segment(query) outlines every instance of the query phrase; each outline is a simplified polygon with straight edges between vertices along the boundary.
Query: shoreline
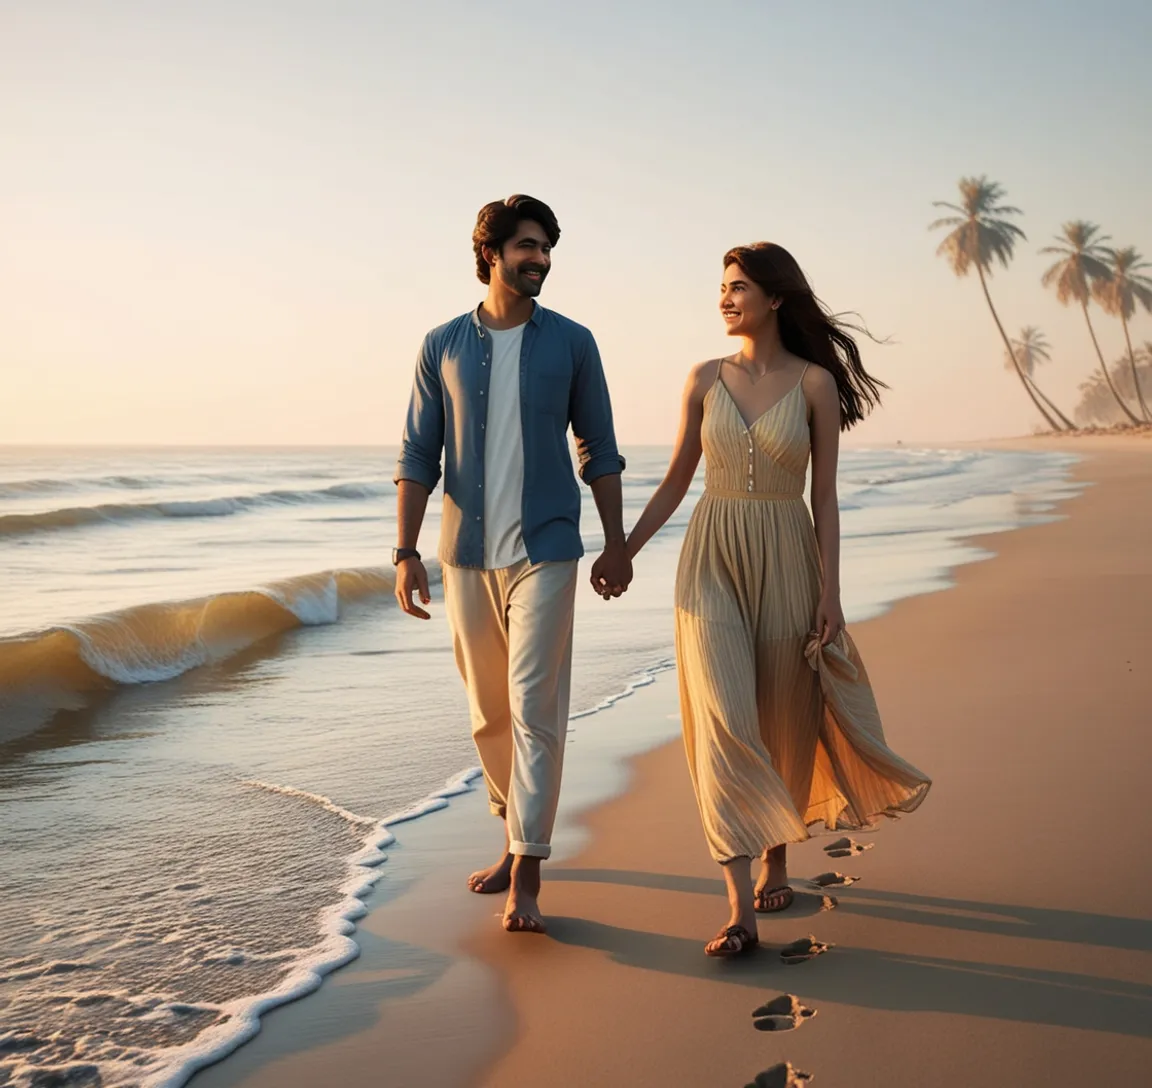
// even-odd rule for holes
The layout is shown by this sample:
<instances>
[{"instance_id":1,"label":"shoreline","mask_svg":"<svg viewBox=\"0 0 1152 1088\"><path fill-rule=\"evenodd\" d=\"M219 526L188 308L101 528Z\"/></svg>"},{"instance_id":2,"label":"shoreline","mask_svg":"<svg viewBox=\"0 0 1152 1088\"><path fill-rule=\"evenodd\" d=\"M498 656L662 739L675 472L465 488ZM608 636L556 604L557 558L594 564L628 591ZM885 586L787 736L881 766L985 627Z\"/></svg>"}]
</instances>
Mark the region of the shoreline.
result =
<instances>
[{"instance_id":1,"label":"shoreline","mask_svg":"<svg viewBox=\"0 0 1152 1088\"><path fill-rule=\"evenodd\" d=\"M465 795L434 821L422 821L406 829L402 846L390 848L390 889L374 894L356 935L362 958L325 981L324 992L342 990L319 1008L319 997L287 1007L265 1020L260 1035L226 1061L195 1076L194 1086L309 1084L345 1065L348 1072L381 1062L392 1083L429 1084L497 1083L514 1074L525 1045L536 1046L555 1032L524 1030L524 1009L541 1000L547 1005L549 990L531 994L519 973L524 957L541 958L540 949L508 946L506 936L480 920L501 906L459 894L459 876L489 850L490 828L477 815L483 805ZM566 908L588 892L574 876L604 852L597 839L608 813L652 790L690 791L677 738L637 756L629 753L619 771L623 791L609 800L602 783L579 786L567 774L564 806L578 811L557 838L557 857L545 901L547 913L586 915ZM620 715L666 722L677 711L675 685L656 680L634 697L593 717L597 732L621 728ZM966 445L963 447L1023 449L1071 453L1066 440L1032 439ZM974 549L996 553L1004 539L1049 528L1049 523L964 539ZM908 602L941 599L938 591L897 601L883 616L852 628L866 631L886 622ZM685 852L702 854L698 824L689 821L683 829ZM710 901L719 881L698 877L691 898ZM951 570L950 585L964 581L964 572L991 565L969 561ZM897 741L893 747L917 763L917 753ZM1081 460L1071 475L1084 479L1089 461ZM435 933L429 933L429 905L436 903ZM1057 503L1062 519L1075 498ZM557 1029L565 1039L576 1030L570 1026ZM400 1053L388 1040L405 1039ZM544 945L564 944L562 933ZM452 1039L451 1055L438 1041ZM590 722L581 722L576 746ZM927 770L939 779L942 772L929 764ZM867 641L861 650L871 667ZM669 786L668 775L684 779ZM644 930L643 913L634 928ZM406 895L418 883L419 893Z\"/></svg>"},{"instance_id":2,"label":"shoreline","mask_svg":"<svg viewBox=\"0 0 1152 1088\"><path fill-rule=\"evenodd\" d=\"M438 1086L464 1084L512 1042L513 1010L507 1005L498 975L485 964L460 952L479 916L499 918L504 896L480 897L464 892L464 876L499 849L499 824L489 817L484 790L474 786L442 806L388 820L387 858L372 874L379 879L365 898L366 913L358 919L351 937L360 950L355 957L324 977L322 989L262 1013L259 1033L220 1059L199 1069L187 1083L194 1088L227 1088L319 1083L331 1077L333 1068L363 1069L381 1062L392 1084ZM651 713L670 687L664 680L671 664L661 660L617 693L573 715L566 760L564 806L576 817L559 820L553 842L556 860L577 854L588 837L579 816L626 790L633 757L664 745L679 729L666 713ZM632 712L644 722L643 728L621 727ZM451 1047L440 1046L446 1026L451 1035Z\"/></svg>"}]
</instances>

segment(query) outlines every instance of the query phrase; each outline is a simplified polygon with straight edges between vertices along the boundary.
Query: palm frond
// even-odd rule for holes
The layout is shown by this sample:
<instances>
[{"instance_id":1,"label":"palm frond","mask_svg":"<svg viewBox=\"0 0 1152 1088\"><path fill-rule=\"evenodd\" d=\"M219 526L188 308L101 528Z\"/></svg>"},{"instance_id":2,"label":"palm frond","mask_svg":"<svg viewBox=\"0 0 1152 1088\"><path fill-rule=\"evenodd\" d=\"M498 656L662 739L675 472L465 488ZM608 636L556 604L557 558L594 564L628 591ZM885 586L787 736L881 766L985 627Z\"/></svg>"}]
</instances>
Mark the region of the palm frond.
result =
<instances>
[{"instance_id":1,"label":"palm frond","mask_svg":"<svg viewBox=\"0 0 1152 1088\"><path fill-rule=\"evenodd\" d=\"M1005 192L999 184L982 177L963 177L959 183L961 200L959 204L943 201L934 201L934 206L947 209L958 214L934 220L929 230L948 228L951 232L938 247L937 254L946 258L957 276L966 276L974 266L982 273L990 273L995 263L1007 267L1013 255L1016 242L1027 239L1022 229L1008 220L1009 216L1022 214L1019 209L1001 203Z\"/></svg>"},{"instance_id":2,"label":"palm frond","mask_svg":"<svg viewBox=\"0 0 1152 1088\"><path fill-rule=\"evenodd\" d=\"M1051 357L1049 345L1042 331L1035 326L1027 326L1020 330L1019 336L1011 340L1012 352L1005 352L1005 368L1011 370L1017 365L1027 378L1032 378L1037 366L1050 361Z\"/></svg>"},{"instance_id":3,"label":"palm frond","mask_svg":"<svg viewBox=\"0 0 1152 1088\"><path fill-rule=\"evenodd\" d=\"M1094 256L1085 253L1080 255L1079 259L1082 270L1087 277L1094 280L1106 280L1111 278L1113 272L1104 261Z\"/></svg>"},{"instance_id":4,"label":"palm frond","mask_svg":"<svg viewBox=\"0 0 1152 1088\"><path fill-rule=\"evenodd\" d=\"M1120 249L1109 248L1104 251L1108 264L1106 277L1099 277L1092 285L1093 295L1107 313L1126 321L1134 315L1138 305L1152 312L1152 278L1144 274L1142 269L1149 267L1135 247L1125 247Z\"/></svg>"},{"instance_id":5,"label":"palm frond","mask_svg":"<svg viewBox=\"0 0 1152 1088\"><path fill-rule=\"evenodd\" d=\"M1110 239L1102 234L1098 226L1086 221L1067 221L1055 241L1059 244L1042 247L1039 252L1043 255L1054 255L1061 258L1043 273L1041 280L1043 287L1055 287L1058 301L1065 306L1073 302L1085 306L1093 295L1104 305L1111 306L1113 301L1107 286L1113 276L1113 269L1107 264L1111 251L1103 243Z\"/></svg>"}]
</instances>

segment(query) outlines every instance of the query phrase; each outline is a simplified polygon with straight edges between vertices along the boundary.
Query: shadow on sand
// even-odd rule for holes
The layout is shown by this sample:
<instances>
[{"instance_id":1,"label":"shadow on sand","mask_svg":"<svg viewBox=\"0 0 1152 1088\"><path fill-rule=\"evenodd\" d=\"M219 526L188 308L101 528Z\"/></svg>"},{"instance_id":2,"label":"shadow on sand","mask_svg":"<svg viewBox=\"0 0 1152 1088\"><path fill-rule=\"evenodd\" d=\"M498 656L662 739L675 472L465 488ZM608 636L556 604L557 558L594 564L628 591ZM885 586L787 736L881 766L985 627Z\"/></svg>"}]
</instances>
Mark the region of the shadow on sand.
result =
<instances>
[{"instance_id":1,"label":"shadow on sand","mask_svg":"<svg viewBox=\"0 0 1152 1088\"><path fill-rule=\"evenodd\" d=\"M792 968L781 963L773 943L746 961L716 962L703 957L701 941L644 932L573 918L551 917L549 934L560 943L598 950L628 966L758 989L787 989L813 999L893 1011L934 1011L1152 1038L1152 986L1069 972L1027 968L977 959L963 960L904 954L839 945L834 953ZM967 932L1145 951L1152 950L1152 922L1128 918L876 891L852 890L838 893L841 910L901 922L944 927ZM605 883L690 894L723 895L723 884L717 880L656 873L569 869L551 873L551 881ZM780 916L775 924L817 913L803 906ZM819 902L816 894L798 897L798 904Z\"/></svg>"},{"instance_id":2,"label":"shadow on sand","mask_svg":"<svg viewBox=\"0 0 1152 1088\"><path fill-rule=\"evenodd\" d=\"M856 887L827 889L838 898L841 911L884 919L993 935L1090 945L1143 952L1152 951L1152 920L909 894ZM663 891L714 896L725 895L723 880L676 875L616 870L561 869L548 873L549 882L563 881L613 884ZM799 878L796 882L799 909L790 909L780 918L794 918L817 912L811 908L819 890Z\"/></svg>"}]
</instances>

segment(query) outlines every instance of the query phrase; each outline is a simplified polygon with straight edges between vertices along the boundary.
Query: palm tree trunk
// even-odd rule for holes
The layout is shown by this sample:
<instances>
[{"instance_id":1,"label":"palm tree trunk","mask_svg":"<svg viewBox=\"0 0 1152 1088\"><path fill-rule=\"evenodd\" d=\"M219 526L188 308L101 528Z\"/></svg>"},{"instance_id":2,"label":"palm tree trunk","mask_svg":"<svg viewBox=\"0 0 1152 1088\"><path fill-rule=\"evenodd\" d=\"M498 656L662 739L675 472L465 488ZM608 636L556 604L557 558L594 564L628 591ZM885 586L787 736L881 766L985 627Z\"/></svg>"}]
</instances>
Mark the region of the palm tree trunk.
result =
<instances>
[{"instance_id":1,"label":"palm tree trunk","mask_svg":"<svg viewBox=\"0 0 1152 1088\"><path fill-rule=\"evenodd\" d=\"M1028 378L1028 382L1031 390L1042 400L1049 410L1062 419L1068 425L1070 429L1075 429L1075 426L1068 421L1050 399L1046 396L1033 379Z\"/></svg>"},{"instance_id":2,"label":"palm tree trunk","mask_svg":"<svg viewBox=\"0 0 1152 1088\"><path fill-rule=\"evenodd\" d=\"M1141 388L1138 370L1135 359L1135 355L1132 347L1127 320L1122 310L1121 318L1135 390L1140 407L1146 421L1152 421L1148 406L1143 395Z\"/></svg>"},{"instance_id":3,"label":"palm tree trunk","mask_svg":"<svg viewBox=\"0 0 1152 1088\"><path fill-rule=\"evenodd\" d=\"M1091 338L1107 383L1115 399L1132 424L1140 424L1141 420L1129 408L1125 402L1120 396L1112 380L1100 348L1091 322L1086 299L1082 303L1082 308L1090 333Z\"/></svg>"},{"instance_id":4,"label":"palm tree trunk","mask_svg":"<svg viewBox=\"0 0 1152 1088\"><path fill-rule=\"evenodd\" d=\"M1042 391L1034 379L1028 376L1028 381L1031 388L1039 397L1047 407L1060 421L1068 430L1075 430L1076 426L1069 418L1065 416L1057 406Z\"/></svg>"},{"instance_id":5,"label":"palm tree trunk","mask_svg":"<svg viewBox=\"0 0 1152 1088\"><path fill-rule=\"evenodd\" d=\"M1037 409L1053 431L1059 431L1063 429L1045 409L1033 392L1017 360L1015 351L1000 321L991 299L982 265L976 261L979 278L984 295L997 328L1005 345L1009 357L1012 361L1019 379Z\"/></svg>"}]
</instances>

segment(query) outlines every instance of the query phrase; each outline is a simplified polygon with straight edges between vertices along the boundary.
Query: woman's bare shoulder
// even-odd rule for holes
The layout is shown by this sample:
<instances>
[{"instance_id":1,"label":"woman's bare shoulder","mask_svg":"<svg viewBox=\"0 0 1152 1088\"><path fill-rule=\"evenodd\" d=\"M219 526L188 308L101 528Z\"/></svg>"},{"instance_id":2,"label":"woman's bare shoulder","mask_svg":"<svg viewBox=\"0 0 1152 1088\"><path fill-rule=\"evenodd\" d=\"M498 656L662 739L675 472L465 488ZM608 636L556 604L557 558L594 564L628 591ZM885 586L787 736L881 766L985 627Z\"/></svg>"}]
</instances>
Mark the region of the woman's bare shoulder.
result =
<instances>
[{"instance_id":1,"label":"woman's bare shoulder","mask_svg":"<svg viewBox=\"0 0 1152 1088\"><path fill-rule=\"evenodd\" d=\"M810 399L816 397L838 396L838 389L835 377L823 366L816 364L804 364L808 367L803 373L803 382L804 390Z\"/></svg>"},{"instance_id":2,"label":"woman's bare shoulder","mask_svg":"<svg viewBox=\"0 0 1152 1088\"><path fill-rule=\"evenodd\" d=\"M692 395L702 397L712 386L717 381L721 359L713 358L696 364L692 366L687 377L686 388Z\"/></svg>"}]
</instances>

